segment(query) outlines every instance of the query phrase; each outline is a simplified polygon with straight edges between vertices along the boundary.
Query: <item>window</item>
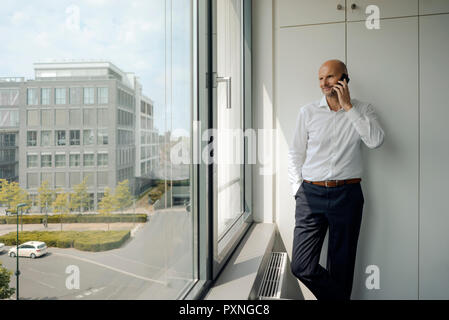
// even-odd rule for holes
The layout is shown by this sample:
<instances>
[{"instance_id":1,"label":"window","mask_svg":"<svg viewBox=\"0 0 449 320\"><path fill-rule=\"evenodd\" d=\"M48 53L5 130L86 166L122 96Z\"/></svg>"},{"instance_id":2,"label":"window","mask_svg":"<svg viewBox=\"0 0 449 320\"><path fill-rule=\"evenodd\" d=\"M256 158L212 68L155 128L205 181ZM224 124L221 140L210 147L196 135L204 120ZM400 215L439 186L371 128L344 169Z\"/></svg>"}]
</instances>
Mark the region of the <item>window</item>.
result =
<instances>
[{"instance_id":1,"label":"window","mask_svg":"<svg viewBox=\"0 0 449 320\"><path fill-rule=\"evenodd\" d=\"M98 109L98 126L104 127L108 127L109 125L108 126L109 120L108 122L109 116L109 114L108 109Z\"/></svg>"},{"instance_id":2,"label":"window","mask_svg":"<svg viewBox=\"0 0 449 320\"><path fill-rule=\"evenodd\" d=\"M16 104L20 110L20 141L25 142L28 131L38 131L30 140L33 145L19 150L25 158L20 160L21 186L30 188L28 193L36 195L41 181L54 180L52 189L70 193L85 177L96 207L109 186L114 193L118 180L129 179L130 192L134 195L151 193L153 201L158 201L155 217L144 222L135 221L136 226L155 231L130 240L133 246L145 247L146 253L128 251L127 243L120 243L117 253L126 250L126 258L140 263L129 263L131 272L146 276L153 281L137 281L138 291L133 281L123 282L117 291L115 277L102 277L105 270L78 263L83 287L105 289L94 293L89 298L128 299L140 299L143 292L148 299L183 299L193 284L202 284L202 274L208 274L211 266L204 263L198 268L198 262L207 258L214 262L208 250L198 251L199 246L210 248L204 233L209 227L207 213L200 209L209 208L206 191L210 187L202 180L208 168L187 164L176 165L170 158L170 151L176 143L167 138L178 128L185 129L179 138L189 149L191 141L198 141L191 124L199 120L208 127L207 119L196 119L210 112L203 104L209 100L197 96L198 88L206 88L195 79L209 71L197 69L206 59L195 52L198 48L208 48L204 31L197 28L197 21L202 26L207 25L196 14L209 12L201 6L209 1L133 0L133 5L119 7L115 1L91 1L76 1L76 9L83 13L79 32L61 32L58 23L40 23L45 22L63 22L72 15L66 11L69 3L62 1L29 1L25 4L10 0L6 5L2 4L2 28L11 35L3 40L5 44L12 38L26 47L29 38L14 35L45 34L49 46L29 46L31 50L14 50L12 46L5 45L1 48L5 61L4 73L14 69L14 62L25 61L15 71L32 77L33 63L47 57L96 59L103 56L112 63L88 60L79 61L40 62L35 65L34 75L37 80L18 83L1 83L1 90L7 86L21 88ZM156 110L159 117L155 125L159 135L157 139L161 155L150 152L153 145L145 144L143 165L136 161L136 143L147 142L146 136L154 131L135 132L141 123L141 114L146 128L154 127L148 119L152 99L159 102L167 100L167 109ZM25 289L23 298L38 299L49 297L57 299L76 298L80 293L48 287L43 290L32 290L37 284L29 277L23 277L21 284ZM19 24L9 18L22 9L39 17ZM51 276L58 271L48 264L32 263L36 273ZM39 87L34 94L37 105L27 105L27 86ZM28 126L27 110L38 109L34 126ZM36 153L37 168L27 168L27 154ZM142 167L147 175L142 181L134 178L134 171ZM149 53L156 54L151 61L163 61L150 70L147 64ZM73 264L73 259L62 257L59 271ZM107 263L113 268L124 269L116 259ZM161 28L148 28L150 22L162 22ZM241 77L233 77L233 95ZM148 161L153 161L158 170L149 171ZM89 34L105 35L105 30L110 31L108 36L89 38ZM135 25L130 34L128 16ZM132 203L122 212L133 212ZM52 167L40 168L42 160ZM90 229L101 230L102 226L92 225ZM6 94L0 100L11 100L11 96ZM182 156L194 154L183 149ZM43 109L51 109L51 115L46 115ZM0 114L4 115L5 107L1 104ZM200 199L201 208L197 208L196 199ZM233 16L232 6L226 12ZM232 35L238 33L238 29L232 29ZM122 165L116 166L120 156ZM144 102L142 115L140 101ZM232 0L237 5L242 0Z\"/></svg>"},{"instance_id":3,"label":"window","mask_svg":"<svg viewBox=\"0 0 449 320\"><path fill-rule=\"evenodd\" d=\"M97 175L97 180L98 186L107 186L108 184L108 176L109 176L108 172L98 172Z\"/></svg>"},{"instance_id":4,"label":"window","mask_svg":"<svg viewBox=\"0 0 449 320\"><path fill-rule=\"evenodd\" d=\"M27 168L34 168L38 166L38 155L36 154L28 154L27 157Z\"/></svg>"},{"instance_id":5,"label":"window","mask_svg":"<svg viewBox=\"0 0 449 320\"><path fill-rule=\"evenodd\" d=\"M94 172L84 172L83 175L83 179L87 178L86 183L87 187L93 187L94 185Z\"/></svg>"},{"instance_id":6,"label":"window","mask_svg":"<svg viewBox=\"0 0 449 320\"><path fill-rule=\"evenodd\" d=\"M41 146L51 146L52 144L51 137L52 139L52 132L50 131L41 131Z\"/></svg>"},{"instance_id":7,"label":"window","mask_svg":"<svg viewBox=\"0 0 449 320\"><path fill-rule=\"evenodd\" d=\"M77 185L81 183L80 174L80 172L70 172L69 175L70 187L72 188Z\"/></svg>"},{"instance_id":8,"label":"window","mask_svg":"<svg viewBox=\"0 0 449 320\"><path fill-rule=\"evenodd\" d=\"M94 88L84 88L84 104L94 104Z\"/></svg>"},{"instance_id":9,"label":"window","mask_svg":"<svg viewBox=\"0 0 449 320\"><path fill-rule=\"evenodd\" d=\"M38 105L38 89L36 88L28 88L27 91L27 105Z\"/></svg>"},{"instance_id":10,"label":"window","mask_svg":"<svg viewBox=\"0 0 449 320\"><path fill-rule=\"evenodd\" d=\"M51 110L42 110L41 113L41 125L44 127L53 127L53 111Z\"/></svg>"},{"instance_id":11,"label":"window","mask_svg":"<svg viewBox=\"0 0 449 320\"><path fill-rule=\"evenodd\" d=\"M64 154L56 154L55 157L55 167L65 167L66 165L66 155Z\"/></svg>"},{"instance_id":12,"label":"window","mask_svg":"<svg viewBox=\"0 0 449 320\"><path fill-rule=\"evenodd\" d=\"M94 130L90 129L86 129L88 130L83 130L83 144L86 145L93 145L94 143Z\"/></svg>"},{"instance_id":13,"label":"window","mask_svg":"<svg viewBox=\"0 0 449 320\"><path fill-rule=\"evenodd\" d=\"M39 116L39 110L28 110L27 113L27 122L28 126L38 126L40 125Z\"/></svg>"},{"instance_id":14,"label":"window","mask_svg":"<svg viewBox=\"0 0 449 320\"><path fill-rule=\"evenodd\" d=\"M56 132L55 130L56 141L56 145L59 146L65 146L66 144L66 131L64 130L57 130Z\"/></svg>"},{"instance_id":15,"label":"window","mask_svg":"<svg viewBox=\"0 0 449 320\"><path fill-rule=\"evenodd\" d=\"M4 128L9 127L18 127L19 125L19 110L1 110L0 108L0 126Z\"/></svg>"},{"instance_id":16,"label":"window","mask_svg":"<svg viewBox=\"0 0 449 320\"><path fill-rule=\"evenodd\" d=\"M70 145L80 145L80 130L70 130Z\"/></svg>"},{"instance_id":17,"label":"window","mask_svg":"<svg viewBox=\"0 0 449 320\"><path fill-rule=\"evenodd\" d=\"M80 154L70 154L69 163L70 161L70 167L79 167L80 165Z\"/></svg>"},{"instance_id":18,"label":"window","mask_svg":"<svg viewBox=\"0 0 449 320\"><path fill-rule=\"evenodd\" d=\"M50 154L41 154L41 167L43 168L47 168L52 166L52 155Z\"/></svg>"},{"instance_id":19,"label":"window","mask_svg":"<svg viewBox=\"0 0 449 320\"><path fill-rule=\"evenodd\" d=\"M94 109L84 109L83 112L83 119L84 127L92 127L96 126L95 116L96 112L96 110Z\"/></svg>"},{"instance_id":20,"label":"window","mask_svg":"<svg viewBox=\"0 0 449 320\"><path fill-rule=\"evenodd\" d=\"M66 88L56 88L55 91L55 104L59 105L66 104Z\"/></svg>"},{"instance_id":21,"label":"window","mask_svg":"<svg viewBox=\"0 0 449 320\"><path fill-rule=\"evenodd\" d=\"M75 105L81 105L82 101L82 88L78 87L74 87L76 88L71 88L69 89L70 93L70 104Z\"/></svg>"},{"instance_id":22,"label":"window","mask_svg":"<svg viewBox=\"0 0 449 320\"><path fill-rule=\"evenodd\" d=\"M94 166L94 154L92 153L85 153L83 156L83 166L86 167L90 167Z\"/></svg>"},{"instance_id":23,"label":"window","mask_svg":"<svg viewBox=\"0 0 449 320\"><path fill-rule=\"evenodd\" d=\"M28 131L27 134L27 146L37 146L37 131Z\"/></svg>"},{"instance_id":24,"label":"window","mask_svg":"<svg viewBox=\"0 0 449 320\"><path fill-rule=\"evenodd\" d=\"M41 91L41 104L44 105L49 105L51 102L51 89L49 88L42 88Z\"/></svg>"},{"instance_id":25,"label":"window","mask_svg":"<svg viewBox=\"0 0 449 320\"><path fill-rule=\"evenodd\" d=\"M3 106L18 106L19 104L19 90L17 89L8 89L0 88L0 105Z\"/></svg>"},{"instance_id":26,"label":"window","mask_svg":"<svg viewBox=\"0 0 449 320\"><path fill-rule=\"evenodd\" d=\"M64 172L56 172L55 175L55 187L64 188L66 187L66 173Z\"/></svg>"},{"instance_id":27,"label":"window","mask_svg":"<svg viewBox=\"0 0 449 320\"><path fill-rule=\"evenodd\" d=\"M55 117L56 119L55 124L58 126L66 126L67 124L67 110L63 109L56 109L55 112Z\"/></svg>"},{"instance_id":28,"label":"window","mask_svg":"<svg viewBox=\"0 0 449 320\"><path fill-rule=\"evenodd\" d=\"M107 145L108 143L108 133L107 129L98 129L98 144L101 145Z\"/></svg>"},{"instance_id":29,"label":"window","mask_svg":"<svg viewBox=\"0 0 449 320\"><path fill-rule=\"evenodd\" d=\"M81 125L81 109L70 109L69 111L70 117L69 115L70 126L80 127Z\"/></svg>"},{"instance_id":30,"label":"window","mask_svg":"<svg viewBox=\"0 0 449 320\"><path fill-rule=\"evenodd\" d=\"M97 154L98 166L107 166L108 164L108 154L106 153L99 153Z\"/></svg>"},{"instance_id":31,"label":"window","mask_svg":"<svg viewBox=\"0 0 449 320\"><path fill-rule=\"evenodd\" d=\"M30 188L37 188L38 186L38 173L27 173L27 187Z\"/></svg>"},{"instance_id":32,"label":"window","mask_svg":"<svg viewBox=\"0 0 449 320\"><path fill-rule=\"evenodd\" d=\"M98 88L97 95L98 93L98 104L108 104L109 91L108 88Z\"/></svg>"},{"instance_id":33,"label":"window","mask_svg":"<svg viewBox=\"0 0 449 320\"><path fill-rule=\"evenodd\" d=\"M45 172L41 173L41 185L42 183L42 182L47 181L49 185L47 186L52 187L53 187L53 173L51 172ZM51 205L51 203L48 204ZM45 204L44 205L45 207Z\"/></svg>"}]
</instances>

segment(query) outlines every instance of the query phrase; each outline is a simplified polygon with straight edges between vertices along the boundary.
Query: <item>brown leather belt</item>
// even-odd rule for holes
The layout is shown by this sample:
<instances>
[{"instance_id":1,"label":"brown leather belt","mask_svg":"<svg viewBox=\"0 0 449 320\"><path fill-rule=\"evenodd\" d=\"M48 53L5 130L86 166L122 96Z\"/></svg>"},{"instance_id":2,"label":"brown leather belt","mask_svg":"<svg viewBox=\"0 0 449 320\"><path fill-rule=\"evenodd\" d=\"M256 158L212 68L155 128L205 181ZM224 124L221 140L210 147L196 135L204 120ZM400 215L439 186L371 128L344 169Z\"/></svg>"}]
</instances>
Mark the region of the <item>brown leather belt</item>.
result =
<instances>
[{"instance_id":1,"label":"brown leather belt","mask_svg":"<svg viewBox=\"0 0 449 320\"><path fill-rule=\"evenodd\" d=\"M335 187L346 184L351 184L358 183L362 180L359 178L354 178L356 179L341 180L337 180L317 181L312 181L304 180L302 181L316 185L318 185L328 187Z\"/></svg>"}]
</instances>

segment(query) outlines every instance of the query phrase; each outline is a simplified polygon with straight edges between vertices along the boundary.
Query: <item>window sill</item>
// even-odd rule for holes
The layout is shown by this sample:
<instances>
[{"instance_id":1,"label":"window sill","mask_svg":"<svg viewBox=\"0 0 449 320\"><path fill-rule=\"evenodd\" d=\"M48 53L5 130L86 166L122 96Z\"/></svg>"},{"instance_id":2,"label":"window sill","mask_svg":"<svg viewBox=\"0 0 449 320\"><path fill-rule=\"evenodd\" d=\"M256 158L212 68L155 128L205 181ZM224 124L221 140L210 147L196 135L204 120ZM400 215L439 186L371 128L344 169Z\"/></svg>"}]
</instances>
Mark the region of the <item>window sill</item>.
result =
<instances>
[{"instance_id":1,"label":"window sill","mask_svg":"<svg viewBox=\"0 0 449 320\"><path fill-rule=\"evenodd\" d=\"M274 246L276 230L276 225L267 223L254 223L250 228L232 255L230 259L205 297L204 300L244 300L255 299L265 265Z\"/></svg>"}]
</instances>

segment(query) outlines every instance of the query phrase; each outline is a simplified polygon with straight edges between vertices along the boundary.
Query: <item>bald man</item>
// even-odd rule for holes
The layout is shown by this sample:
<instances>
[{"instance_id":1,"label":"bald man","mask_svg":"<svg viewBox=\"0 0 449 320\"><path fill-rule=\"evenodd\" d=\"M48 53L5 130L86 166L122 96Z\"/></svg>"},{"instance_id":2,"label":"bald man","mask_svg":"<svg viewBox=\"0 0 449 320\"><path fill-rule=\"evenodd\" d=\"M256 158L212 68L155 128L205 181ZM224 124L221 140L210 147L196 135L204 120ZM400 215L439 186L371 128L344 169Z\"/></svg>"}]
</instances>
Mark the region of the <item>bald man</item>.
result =
<instances>
[{"instance_id":1,"label":"bald man","mask_svg":"<svg viewBox=\"0 0 449 320\"><path fill-rule=\"evenodd\" d=\"M360 183L362 173L361 140L370 149L378 148L383 143L384 133L378 122L372 105L355 99L351 99L348 86L349 77L346 65L338 60L325 61L319 70L319 82L323 95L321 99L300 108L288 156L289 164L289 177L296 204L294 236L291 268L294 275L308 287L318 300L349 300L351 295L358 238L361 224L364 199ZM329 228L327 263L326 269L319 264L320 254L324 239Z\"/></svg>"}]
</instances>

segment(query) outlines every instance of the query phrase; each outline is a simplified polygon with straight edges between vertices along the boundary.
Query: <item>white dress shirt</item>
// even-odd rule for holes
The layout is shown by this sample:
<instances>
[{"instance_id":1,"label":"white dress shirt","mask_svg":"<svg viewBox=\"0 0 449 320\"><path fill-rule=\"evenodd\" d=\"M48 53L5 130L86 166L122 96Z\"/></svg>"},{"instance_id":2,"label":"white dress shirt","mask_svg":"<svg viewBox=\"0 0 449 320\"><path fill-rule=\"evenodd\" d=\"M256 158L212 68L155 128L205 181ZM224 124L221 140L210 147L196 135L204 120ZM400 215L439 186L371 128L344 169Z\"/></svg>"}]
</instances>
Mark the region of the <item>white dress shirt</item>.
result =
<instances>
[{"instance_id":1,"label":"white dress shirt","mask_svg":"<svg viewBox=\"0 0 449 320\"><path fill-rule=\"evenodd\" d=\"M329 108L325 95L322 99L306 105L300 108L296 123L293 139L288 154L288 164L289 179L292 186L293 195L295 195L304 179L313 181L340 180L356 178L361 178L362 173L361 140L369 148L373 149L381 146L384 138L384 132L378 122L372 105L355 99L351 99L352 108L348 111L341 109L336 112Z\"/></svg>"}]
</instances>

